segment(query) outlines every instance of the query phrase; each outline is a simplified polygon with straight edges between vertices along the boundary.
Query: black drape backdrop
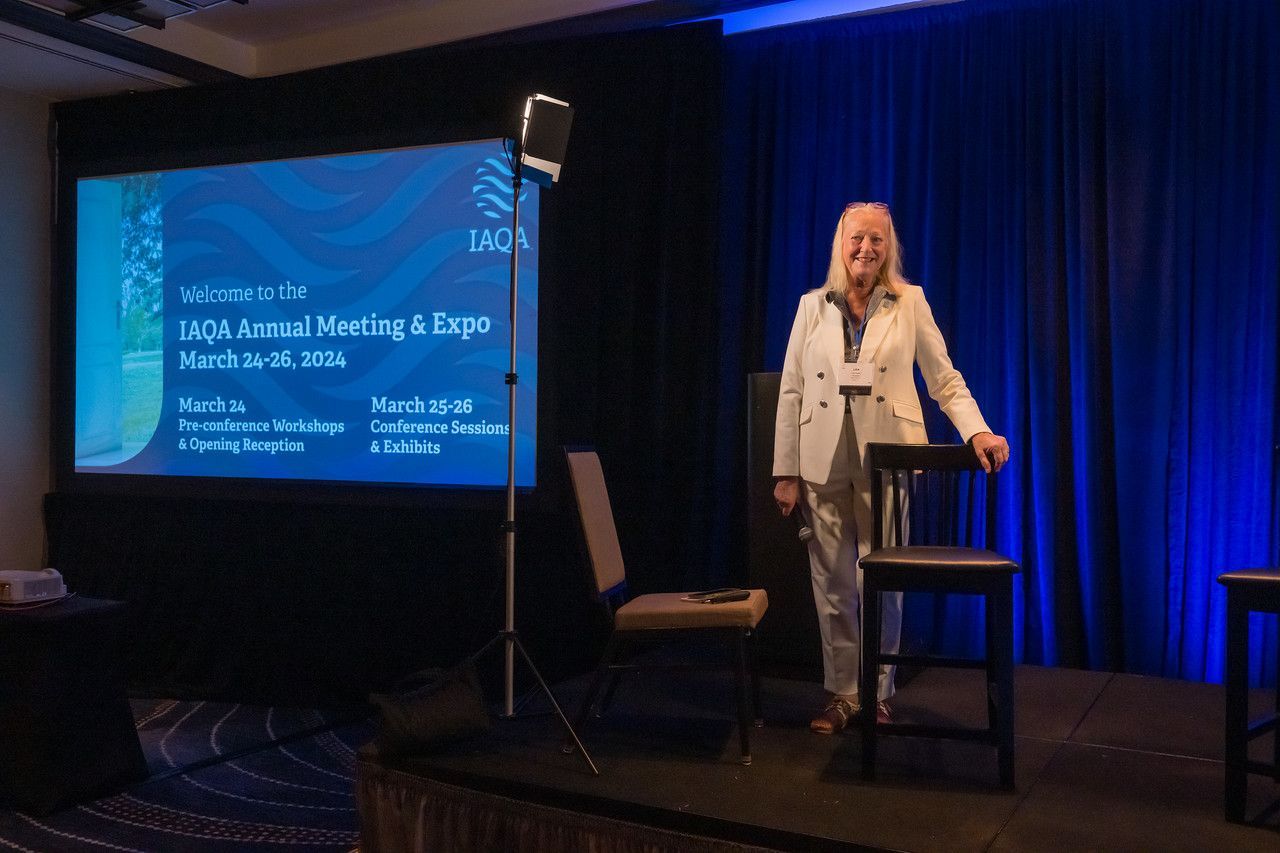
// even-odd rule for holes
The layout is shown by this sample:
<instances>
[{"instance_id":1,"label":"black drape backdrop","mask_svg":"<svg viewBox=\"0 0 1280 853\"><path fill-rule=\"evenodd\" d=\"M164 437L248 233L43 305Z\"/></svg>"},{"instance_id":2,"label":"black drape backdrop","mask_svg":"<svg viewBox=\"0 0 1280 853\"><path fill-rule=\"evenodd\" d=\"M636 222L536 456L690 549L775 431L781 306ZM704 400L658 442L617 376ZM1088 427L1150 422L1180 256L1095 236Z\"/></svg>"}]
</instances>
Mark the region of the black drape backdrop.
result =
<instances>
[{"instance_id":1,"label":"black drape backdrop","mask_svg":"<svg viewBox=\"0 0 1280 853\"><path fill-rule=\"evenodd\" d=\"M590 605L559 445L593 443L605 462L633 587L642 590L731 581L715 554L709 514L722 502L714 475L720 367L713 333L721 309L716 268L721 42L716 24L643 33L497 49L444 48L268 79L58 105L55 109L60 221L72 222L74 176L507 135L525 95L539 90L574 103L576 116L561 185L543 194L540 284L539 487L520 501L517 622L539 662L552 675L586 665L604 624ZM79 592L125 599L133 604L129 662L135 686L170 693L281 702L352 698L416 668L453 662L488 639L501 623L502 606L501 494L333 493L319 486L256 496L246 486L209 483L200 494L147 481L106 492L67 474L73 418L71 344L74 339L71 234L62 228L58 233L55 347L55 457L59 489L46 500L50 560Z\"/></svg>"}]
</instances>

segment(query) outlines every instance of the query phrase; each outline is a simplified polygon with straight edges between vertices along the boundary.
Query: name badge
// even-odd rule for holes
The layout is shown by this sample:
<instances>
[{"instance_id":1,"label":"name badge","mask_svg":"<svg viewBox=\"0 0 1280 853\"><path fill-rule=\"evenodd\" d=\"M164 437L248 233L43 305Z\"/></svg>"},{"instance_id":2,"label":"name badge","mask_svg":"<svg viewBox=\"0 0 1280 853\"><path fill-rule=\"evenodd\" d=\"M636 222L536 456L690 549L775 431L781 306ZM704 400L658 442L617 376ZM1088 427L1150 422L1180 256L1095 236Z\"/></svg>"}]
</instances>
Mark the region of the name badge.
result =
<instances>
[{"instance_id":1,"label":"name badge","mask_svg":"<svg viewBox=\"0 0 1280 853\"><path fill-rule=\"evenodd\" d=\"M839 368L838 375L841 394L861 396L870 395L872 387L872 379L875 372L874 362L843 362Z\"/></svg>"}]
</instances>

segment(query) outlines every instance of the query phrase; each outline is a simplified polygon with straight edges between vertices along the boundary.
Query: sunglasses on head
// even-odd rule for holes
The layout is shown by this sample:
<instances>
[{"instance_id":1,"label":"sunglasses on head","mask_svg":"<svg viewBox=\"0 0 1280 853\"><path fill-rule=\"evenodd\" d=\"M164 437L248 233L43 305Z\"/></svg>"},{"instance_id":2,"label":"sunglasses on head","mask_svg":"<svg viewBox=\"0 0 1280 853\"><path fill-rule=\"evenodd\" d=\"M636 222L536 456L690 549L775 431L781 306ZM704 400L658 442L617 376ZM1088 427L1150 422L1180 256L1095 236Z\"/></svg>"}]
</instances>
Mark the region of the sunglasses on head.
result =
<instances>
[{"instance_id":1,"label":"sunglasses on head","mask_svg":"<svg viewBox=\"0 0 1280 853\"><path fill-rule=\"evenodd\" d=\"M886 203L878 202L855 201L847 204L844 209L845 212L853 209L866 207L875 209L879 209L889 211L889 207Z\"/></svg>"}]
</instances>

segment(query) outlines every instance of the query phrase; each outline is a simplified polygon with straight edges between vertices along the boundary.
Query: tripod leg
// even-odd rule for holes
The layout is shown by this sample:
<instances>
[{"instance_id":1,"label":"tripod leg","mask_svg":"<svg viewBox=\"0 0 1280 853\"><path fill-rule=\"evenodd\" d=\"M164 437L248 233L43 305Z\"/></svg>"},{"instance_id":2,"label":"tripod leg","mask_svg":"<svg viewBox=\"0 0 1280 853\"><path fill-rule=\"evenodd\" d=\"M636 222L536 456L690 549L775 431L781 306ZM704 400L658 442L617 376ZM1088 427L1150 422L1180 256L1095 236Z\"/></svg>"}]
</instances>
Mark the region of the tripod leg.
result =
<instances>
[{"instance_id":1,"label":"tripod leg","mask_svg":"<svg viewBox=\"0 0 1280 853\"><path fill-rule=\"evenodd\" d=\"M547 697L565 729L572 739L577 749L582 755L595 776L600 776L599 771L560 706L553 693L540 674L518 637L513 635L511 638L515 646L535 677L539 685Z\"/></svg>"},{"instance_id":2,"label":"tripod leg","mask_svg":"<svg viewBox=\"0 0 1280 853\"><path fill-rule=\"evenodd\" d=\"M539 694L538 689L529 689L515 700L513 708L513 717L518 717L523 715L528 707L532 704Z\"/></svg>"},{"instance_id":3,"label":"tripod leg","mask_svg":"<svg viewBox=\"0 0 1280 853\"><path fill-rule=\"evenodd\" d=\"M483 646L467 659L473 664L480 660L495 644L504 639L504 635L500 633L492 638Z\"/></svg>"}]
</instances>

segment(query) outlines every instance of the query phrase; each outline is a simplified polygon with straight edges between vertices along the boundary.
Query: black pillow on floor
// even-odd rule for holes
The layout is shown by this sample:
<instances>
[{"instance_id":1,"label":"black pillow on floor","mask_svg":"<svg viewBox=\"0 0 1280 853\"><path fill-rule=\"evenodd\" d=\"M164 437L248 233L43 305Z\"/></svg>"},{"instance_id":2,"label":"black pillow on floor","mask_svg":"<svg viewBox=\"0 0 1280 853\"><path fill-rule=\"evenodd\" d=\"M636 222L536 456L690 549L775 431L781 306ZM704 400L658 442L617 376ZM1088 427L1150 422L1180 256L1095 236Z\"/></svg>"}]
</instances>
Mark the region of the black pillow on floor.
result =
<instances>
[{"instance_id":1,"label":"black pillow on floor","mask_svg":"<svg viewBox=\"0 0 1280 853\"><path fill-rule=\"evenodd\" d=\"M487 732L490 726L490 720L474 665L468 663L443 673L434 681L403 695L373 694L369 700L381 710L381 729L374 740L380 756L420 755L431 753L450 743Z\"/></svg>"}]
</instances>

